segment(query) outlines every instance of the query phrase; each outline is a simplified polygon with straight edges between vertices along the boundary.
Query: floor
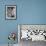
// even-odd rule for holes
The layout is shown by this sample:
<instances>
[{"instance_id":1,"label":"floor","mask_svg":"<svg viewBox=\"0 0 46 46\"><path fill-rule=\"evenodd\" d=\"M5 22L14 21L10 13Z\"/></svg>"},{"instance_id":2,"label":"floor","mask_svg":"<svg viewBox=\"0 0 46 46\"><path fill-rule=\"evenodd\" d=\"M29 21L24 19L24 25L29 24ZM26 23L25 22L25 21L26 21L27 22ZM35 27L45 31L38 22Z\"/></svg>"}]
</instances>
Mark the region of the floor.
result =
<instances>
[{"instance_id":1,"label":"floor","mask_svg":"<svg viewBox=\"0 0 46 46\"><path fill-rule=\"evenodd\" d=\"M8 44L0 44L0 46L8 46ZM18 46L18 44L13 44L15 45L9 45L12 46Z\"/></svg>"},{"instance_id":2,"label":"floor","mask_svg":"<svg viewBox=\"0 0 46 46\"><path fill-rule=\"evenodd\" d=\"M32 42L31 40L25 41L27 40L21 40L19 44L15 44L12 46L46 46L46 42L44 41L36 41ZM8 44L0 44L0 46L8 46ZM11 45L10 44L10 46L11 46Z\"/></svg>"},{"instance_id":3,"label":"floor","mask_svg":"<svg viewBox=\"0 0 46 46\"><path fill-rule=\"evenodd\" d=\"M20 42L20 46L46 46L46 42L44 41L36 41L32 42L31 40L25 41L26 40L21 40Z\"/></svg>"}]
</instances>

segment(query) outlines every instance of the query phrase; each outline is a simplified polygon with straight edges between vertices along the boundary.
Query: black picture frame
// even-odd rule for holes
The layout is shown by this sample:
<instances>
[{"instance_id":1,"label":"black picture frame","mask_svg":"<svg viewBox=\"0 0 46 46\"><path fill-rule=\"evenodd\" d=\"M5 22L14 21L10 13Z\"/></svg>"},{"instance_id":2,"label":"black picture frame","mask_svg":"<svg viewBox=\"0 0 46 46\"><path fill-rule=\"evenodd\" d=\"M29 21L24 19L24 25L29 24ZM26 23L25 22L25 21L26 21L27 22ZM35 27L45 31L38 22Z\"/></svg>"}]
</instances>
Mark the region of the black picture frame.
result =
<instances>
[{"instance_id":1,"label":"black picture frame","mask_svg":"<svg viewBox=\"0 0 46 46\"><path fill-rule=\"evenodd\" d=\"M17 10L16 5L5 5L5 20L16 20L17 18Z\"/></svg>"}]
</instances>

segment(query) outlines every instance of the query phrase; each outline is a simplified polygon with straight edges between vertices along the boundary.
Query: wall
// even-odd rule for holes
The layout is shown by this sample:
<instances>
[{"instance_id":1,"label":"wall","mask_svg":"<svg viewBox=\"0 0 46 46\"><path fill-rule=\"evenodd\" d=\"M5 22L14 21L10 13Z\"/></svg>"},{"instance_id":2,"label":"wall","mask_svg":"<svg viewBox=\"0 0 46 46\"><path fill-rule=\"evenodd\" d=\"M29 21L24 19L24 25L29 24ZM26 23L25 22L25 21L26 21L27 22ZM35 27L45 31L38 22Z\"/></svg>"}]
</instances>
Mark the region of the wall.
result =
<instances>
[{"instance_id":1,"label":"wall","mask_svg":"<svg viewBox=\"0 0 46 46\"><path fill-rule=\"evenodd\" d=\"M0 0L0 44L7 44L8 42L7 35L8 37L9 32L12 32L10 31L14 32L15 30L16 34L18 32L17 27L18 24L46 24L46 0ZM15 20L5 20L5 5L10 5L8 4L12 5L16 5L17 7L17 19ZM17 43L17 40L16 41Z\"/></svg>"}]
</instances>

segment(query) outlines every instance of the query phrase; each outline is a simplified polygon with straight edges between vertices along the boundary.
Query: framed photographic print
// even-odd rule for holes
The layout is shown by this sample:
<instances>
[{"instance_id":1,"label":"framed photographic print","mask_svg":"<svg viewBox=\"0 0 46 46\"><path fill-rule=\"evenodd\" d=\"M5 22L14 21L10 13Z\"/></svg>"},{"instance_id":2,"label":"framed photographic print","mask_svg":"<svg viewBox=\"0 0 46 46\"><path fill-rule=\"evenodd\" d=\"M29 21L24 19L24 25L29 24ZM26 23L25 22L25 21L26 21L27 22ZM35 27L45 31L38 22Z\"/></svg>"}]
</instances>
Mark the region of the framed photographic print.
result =
<instances>
[{"instance_id":1,"label":"framed photographic print","mask_svg":"<svg viewBox=\"0 0 46 46\"><path fill-rule=\"evenodd\" d=\"M16 5L6 5L5 8L6 12L5 10L5 19L9 19L7 20L11 19L9 20L15 20L16 18Z\"/></svg>"}]
</instances>

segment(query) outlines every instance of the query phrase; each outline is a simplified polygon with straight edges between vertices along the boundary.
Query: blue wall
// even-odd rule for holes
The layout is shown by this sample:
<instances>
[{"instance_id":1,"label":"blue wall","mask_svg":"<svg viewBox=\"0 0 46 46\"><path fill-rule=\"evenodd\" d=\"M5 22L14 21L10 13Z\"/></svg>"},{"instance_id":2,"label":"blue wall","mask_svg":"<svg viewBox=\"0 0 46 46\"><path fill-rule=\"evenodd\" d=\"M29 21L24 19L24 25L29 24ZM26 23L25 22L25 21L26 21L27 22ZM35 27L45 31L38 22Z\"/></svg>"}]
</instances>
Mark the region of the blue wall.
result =
<instances>
[{"instance_id":1,"label":"blue wall","mask_svg":"<svg viewBox=\"0 0 46 46\"><path fill-rule=\"evenodd\" d=\"M8 43L8 39L7 39L9 32L14 32L14 30L17 34L18 30L17 28L18 24L46 24L46 0L2 0L4 1L0 0L0 45L1 43L5 44L6 43L7 44ZM17 19L15 20L5 20L5 5L10 5L8 4L12 5L16 5L17 7ZM17 40L16 41L17 43Z\"/></svg>"}]
</instances>

